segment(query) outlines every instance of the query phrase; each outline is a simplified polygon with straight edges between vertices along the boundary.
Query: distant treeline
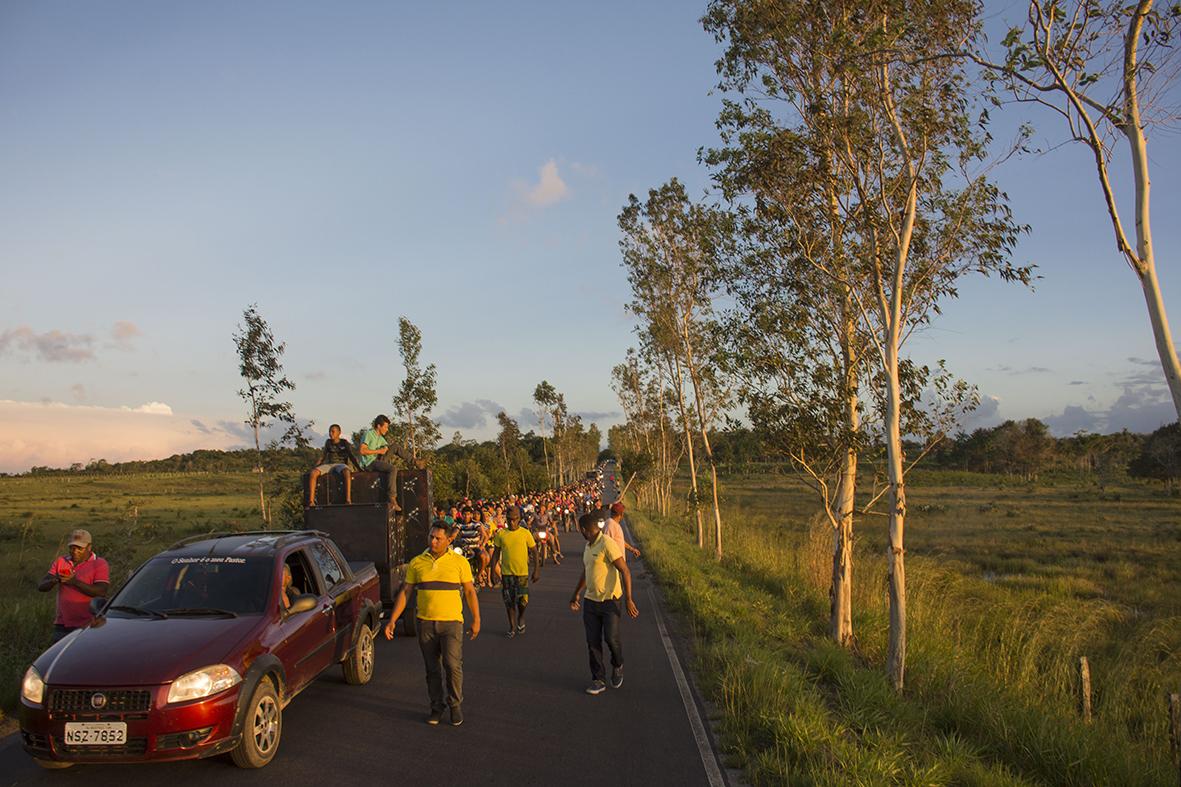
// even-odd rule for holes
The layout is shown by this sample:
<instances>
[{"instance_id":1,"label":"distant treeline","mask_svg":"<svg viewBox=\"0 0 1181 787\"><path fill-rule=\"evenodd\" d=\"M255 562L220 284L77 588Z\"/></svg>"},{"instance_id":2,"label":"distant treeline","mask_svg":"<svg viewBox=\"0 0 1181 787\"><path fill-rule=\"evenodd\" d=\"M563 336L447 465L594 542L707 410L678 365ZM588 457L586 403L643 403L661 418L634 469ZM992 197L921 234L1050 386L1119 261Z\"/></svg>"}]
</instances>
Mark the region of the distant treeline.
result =
<instances>
[{"instance_id":1,"label":"distant treeline","mask_svg":"<svg viewBox=\"0 0 1181 787\"><path fill-rule=\"evenodd\" d=\"M1083 433L1067 437L1053 437L1044 423L1035 418L1021 421L1007 421L997 426L949 436L935 444L923 459L920 466L936 469L950 469L1017 476L1032 480L1045 471L1068 470L1105 477L1127 476L1159 480L1171 484L1181 479L1181 428L1175 423L1162 427L1149 435L1125 431L1106 435ZM783 457L767 449L759 434L748 427L719 431L711 439L718 464L728 472L746 473L758 468L783 464ZM908 458L918 457L924 447L912 442L906 445ZM864 459L872 460L873 453L871 449Z\"/></svg>"},{"instance_id":2,"label":"distant treeline","mask_svg":"<svg viewBox=\"0 0 1181 787\"><path fill-rule=\"evenodd\" d=\"M573 482L598 460L599 431L592 425L591 429L566 439L567 463L560 479L553 454L553 441L530 432L523 434L502 431L498 439L481 442L462 439L458 433L447 443L425 455L427 464L433 470L435 499L442 503L467 497L476 498L547 489L557 484ZM67 468L32 467L26 476L105 475L179 472L252 473L257 465L257 456L253 448L228 451L202 449L161 459L118 462L96 459L85 464L76 463ZM263 461L269 475L291 483L293 476L311 468L320 455L320 446L305 448L277 448L263 451Z\"/></svg>"}]
</instances>

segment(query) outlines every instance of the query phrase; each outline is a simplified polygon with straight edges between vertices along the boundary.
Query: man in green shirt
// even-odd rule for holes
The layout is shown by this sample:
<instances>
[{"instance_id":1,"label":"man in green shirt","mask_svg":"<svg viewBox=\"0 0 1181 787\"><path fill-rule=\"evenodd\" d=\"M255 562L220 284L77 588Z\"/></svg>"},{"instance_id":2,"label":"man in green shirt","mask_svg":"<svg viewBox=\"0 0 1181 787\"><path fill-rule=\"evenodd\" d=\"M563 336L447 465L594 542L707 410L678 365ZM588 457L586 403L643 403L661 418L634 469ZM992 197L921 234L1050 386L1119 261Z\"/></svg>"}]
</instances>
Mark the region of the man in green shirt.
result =
<instances>
[{"instance_id":1,"label":"man in green shirt","mask_svg":"<svg viewBox=\"0 0 1181 787\"><path fill-rule=\"evenodd\" d=\"M538 581L540 567L537 561L537 544L529 530L521 527L521 509L517 506L510 506L508 510L508 527L498 530L492 541L493 549L491 563L494 573L500 574L502 595L509 624L507 636L511 638L525 631L524 615L528 604L529 565L533 565L532 581Z\"/></svg>"},{"instance_id":2,"label":"man in green shirt","mask_svg":"<svg viewBox=\"0 0 1181 787\"><path fill-rule=\"evenodd\" d=\"M395 510L399 510L397 505L396 466L388 459L391 452L401 458L408 466L412 466L412 458L409 453L396 444L391 444L385 439L390 427L390 420L384 413L373 418L372 427L364 431L358 450L360 457L360 467L362 471L379 472L387 474L387 487L389 499Z\"/></svg>"}]
</instances>

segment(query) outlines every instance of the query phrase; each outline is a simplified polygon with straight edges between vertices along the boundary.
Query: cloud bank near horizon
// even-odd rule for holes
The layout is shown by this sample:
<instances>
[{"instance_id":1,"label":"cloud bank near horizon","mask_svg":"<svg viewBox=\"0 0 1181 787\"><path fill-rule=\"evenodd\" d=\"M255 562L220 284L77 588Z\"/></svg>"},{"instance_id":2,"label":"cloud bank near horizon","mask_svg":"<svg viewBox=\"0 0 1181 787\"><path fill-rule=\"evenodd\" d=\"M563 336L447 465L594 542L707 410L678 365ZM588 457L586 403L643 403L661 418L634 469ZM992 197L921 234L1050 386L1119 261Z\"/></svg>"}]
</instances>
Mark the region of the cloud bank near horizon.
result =
<instances>
[{"instance_id":1,"label":"cloud bank near horizon","mask_svg":"<svg viewBox=\"0 0 1181 787\"><path fill-rule=\"evenodd\" d=\"M0 400L0 423L5 427L0 433L0 472L19 473L36 466L66 468L75 463L85 464L98 458L112 462L159 459L200 449L229 450L247 447L254 443L250 429L240 422L220 420L208 424L199 418L177 413L166 403L153 401L137 406L110 407L56 402L27 402ZM264 443L278 437L282 430L270 430L263 433ZM323 437L313 432L309 437L314 441Z\"/></svg>"}]
</instances>

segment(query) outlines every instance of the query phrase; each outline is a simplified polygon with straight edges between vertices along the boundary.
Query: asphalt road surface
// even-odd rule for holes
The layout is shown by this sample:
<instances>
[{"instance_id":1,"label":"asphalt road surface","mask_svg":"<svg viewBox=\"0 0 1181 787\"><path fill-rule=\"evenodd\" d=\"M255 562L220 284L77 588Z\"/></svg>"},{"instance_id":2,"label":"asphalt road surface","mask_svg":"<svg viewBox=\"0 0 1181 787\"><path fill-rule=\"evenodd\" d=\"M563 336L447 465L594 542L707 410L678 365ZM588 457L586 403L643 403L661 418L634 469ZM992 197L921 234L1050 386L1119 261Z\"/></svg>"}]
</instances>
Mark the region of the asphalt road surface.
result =
<instances>
[{"instance_id":1,"label":"asphalt road surface","mask_svg":"<svg viewBox=\"0 0 1181 787\"><path fill-rule=\"evenodd\" d=\"M567 560L559 567L548 565L531 591L526 633L510 640L498 589L480 591L483 632L464 646L464 724L457 728L424 724L428 706L421 655L414 639L378 640L375 674L369 685L354 687L344 683L340 668L330 669L284 710L281 747L274 761L260 771L239 770L225 757L199 761L128 766L82 765L61 771L43 771L22 751L17 734L0 741L0 784L165 785L282 783L287 786L335 783L351 784L482 785L710 785L706 763L715 768L712 752L698 743L704 736L699 719L694 726L662 637L643 561L631 561L640 618L622 623L626 678L623 688L592 697L583 693L590 679L581 617L567 606L581 567L582 537L574 531L561 537ZM618 491L608 477L604 498L613 501ZM715 770L711 784L721 783Z\"/></svg>"}]
</instances>

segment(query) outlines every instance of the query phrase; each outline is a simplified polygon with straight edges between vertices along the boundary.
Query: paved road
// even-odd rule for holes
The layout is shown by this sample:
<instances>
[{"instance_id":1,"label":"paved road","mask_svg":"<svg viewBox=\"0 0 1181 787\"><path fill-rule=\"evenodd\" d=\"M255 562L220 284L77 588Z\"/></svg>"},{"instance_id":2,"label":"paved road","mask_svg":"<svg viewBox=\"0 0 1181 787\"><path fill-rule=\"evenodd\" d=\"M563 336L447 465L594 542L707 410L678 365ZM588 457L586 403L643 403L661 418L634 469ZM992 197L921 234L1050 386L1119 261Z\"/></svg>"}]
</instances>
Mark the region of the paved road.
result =
<instances>
[{"instance_id":1,"label":"paved road","mask_svg":"<svg viewBox=\"0 0 1181 787\"><path fill-rule=\"evenodd\" d=\"M624 619L623 636L627 670L626 685L593 698L582 693L590 678L580 616L566 606L580 569L581 537L574 531L562 538L568 558L561 567L547 566L532 591L526 634L510 641L498 590L479 593L484 630L476 641L465 643L465 724L458 728L425 725L427 702L421 658L415 640L379 641L375 677L366 687L345 685L338 668L327 672L286 708L281 748L275 760L260 772L238 770L225 757L205 761L133 766L79 766L59 772L43 772L21 751L16 735L0 741L0 784L159 785L282 783L286 785L410 781L419 785L625 785L704 785L710 783L658 628L650 585L642 564L632 563L639 620ZM607 500L615 497L615 487L608 483Z\"/></svg>"}]
</instances>

